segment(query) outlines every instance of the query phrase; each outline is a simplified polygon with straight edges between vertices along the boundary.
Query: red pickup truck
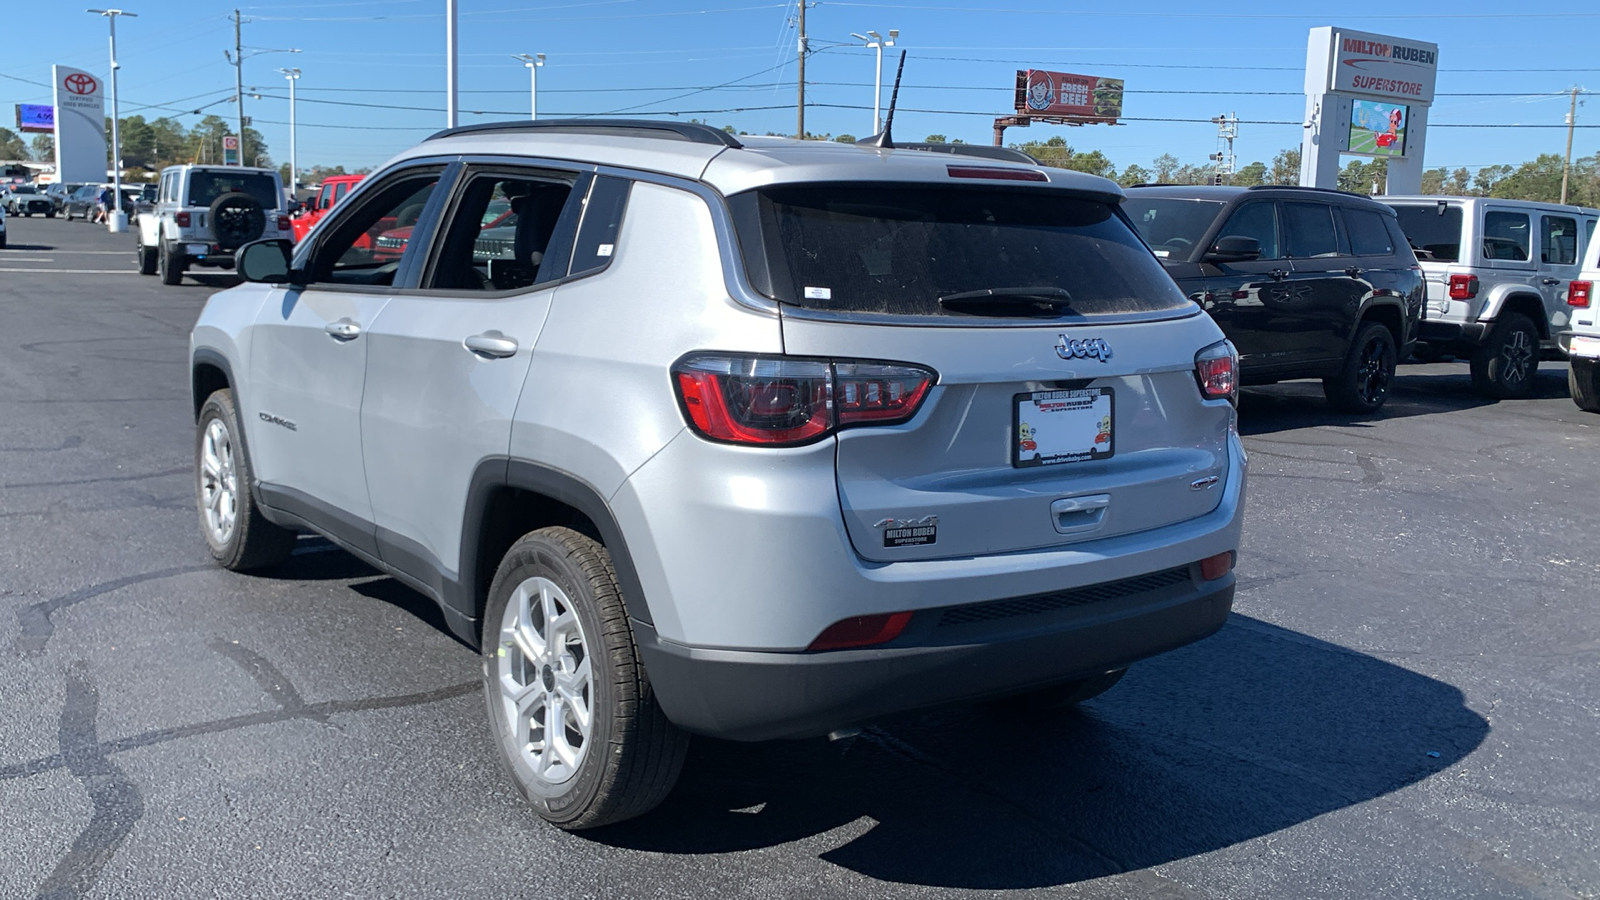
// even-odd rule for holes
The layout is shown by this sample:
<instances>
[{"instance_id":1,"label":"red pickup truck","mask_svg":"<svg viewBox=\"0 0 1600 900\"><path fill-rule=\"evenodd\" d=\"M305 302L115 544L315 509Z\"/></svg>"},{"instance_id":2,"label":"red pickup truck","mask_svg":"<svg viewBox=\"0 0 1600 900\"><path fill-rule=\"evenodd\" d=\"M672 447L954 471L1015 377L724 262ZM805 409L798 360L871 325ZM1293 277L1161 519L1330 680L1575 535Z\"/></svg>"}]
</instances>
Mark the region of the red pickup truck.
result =
<instances>
[{"instance_id":1,"label":"red pickup truck","mask_svg":"<svg viewBox=\"0 0 1600 900\"><path fill-rule=\"evenodd\" d=\"M329 176L323 180L319 193L309 212L291 219L295 241L303 239L317 222L331 209L340 202L353 187L366 176L362 174Z\"/></svg>"}]
</instances>

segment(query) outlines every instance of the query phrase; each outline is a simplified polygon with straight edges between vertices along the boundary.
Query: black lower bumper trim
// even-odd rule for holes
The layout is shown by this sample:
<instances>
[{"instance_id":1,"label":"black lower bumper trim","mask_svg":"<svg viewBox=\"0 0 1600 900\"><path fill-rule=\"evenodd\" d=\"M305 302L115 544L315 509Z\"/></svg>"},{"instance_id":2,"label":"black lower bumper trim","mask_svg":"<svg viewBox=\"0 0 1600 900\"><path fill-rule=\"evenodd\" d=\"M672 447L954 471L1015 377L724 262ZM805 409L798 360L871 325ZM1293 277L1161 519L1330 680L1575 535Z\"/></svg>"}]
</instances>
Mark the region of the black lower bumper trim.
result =
<instances>
[{"instance_id":1,"label":"black lower bumper trim","mask_svg":"<svg viewBox=\"0 0 1600 900\"><path fill-rule=\"evenodd\" d=\"M1083 610L1069 620L1053 619L1033 631L1010 631L999 639L813 653L749 651L693 648L660 639L652 626L634 621L635 637L657 697L669 719L688 731L726 739L750 741L814 736L898 712L1001 696L1112 670L1206 637L1222 627L1232 607L1235 581L1232 575L1152 602L1114 603Z\"/></svg>"},{"instance_id":2,"label":"black lower bumper trim","mask_svg":"<svg viewBox=\"0 0 1600 900\"><path fill-rule=\"evenodd\" d=\"M1456 348L1475 348L1483 344L1493 323L1475 322L1446 322L1425 320L1420 324L1419 335L1420 340L1432 346L1443 349Z\"/></svg>"}]
</instances>

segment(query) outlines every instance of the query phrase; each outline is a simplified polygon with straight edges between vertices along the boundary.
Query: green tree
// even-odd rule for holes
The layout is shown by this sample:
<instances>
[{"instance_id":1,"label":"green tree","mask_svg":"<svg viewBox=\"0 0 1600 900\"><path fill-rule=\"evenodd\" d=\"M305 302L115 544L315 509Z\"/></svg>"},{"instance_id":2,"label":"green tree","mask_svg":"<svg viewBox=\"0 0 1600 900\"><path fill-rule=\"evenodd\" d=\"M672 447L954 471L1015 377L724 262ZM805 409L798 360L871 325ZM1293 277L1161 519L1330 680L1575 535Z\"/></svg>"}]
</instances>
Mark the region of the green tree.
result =
<instances>
[{"instance_id":1,"label":"green tree","mask_svg":"<svg viewBox=\"0 0 1600 900\"><path fill-rule=\"evenodd\" d=\"M1171 183L1180 165L1179 160L1171 154L1163 154L1153 159L1153 164L1156 183Z\"/></svg>"},{"instance_id":2,"label":"green tree","mask_svg":"<svg viewBox=\"0 0 1600 900\"><path fill-rule=\"evenodd\" d=\"M1502 198L1550 202L1558 202L1560 198L1560 189L1564 164L1563 157L1553 154L1541 154L1534 160L1523 163L1495 184L1492 189L1491 196ZM1572 199L1569 184L1569 200Z\"/></svg>"},{"instance_id":3,"label":"green tree","mask_svg":"<svg viewBox=\"0 0 1600 900\"><path fill-rule=\"evenodd\" d=\"M839 134L834 140L837 142L842 143L853 144L857 142L856 136L849 134Z\"/></svg>"},{"instance_id":4,"label":"green tree","mask_svg":"<svg viewBox=\"0 0 1600 900\"><path fill-rule=\"evenodd\" d=\"M1299 148L1289 148L1279 152L1274 157L1269 170L1266 183L1276 185L1295 185L1299 184L1301 161L1301 153Z\"/></svg>"},{"instance_id":5,"label":"green tree","mask_svg":"<svg viewBox=\"0 0 1600 900\"><path fill-rule=\"evenodd\" d=\"M1124 187L1151 182L1151 175L1148 170L1136 164L1131 164L1122 170L1117 180Z\"/></svg>"},{"instance_id":6,"label":"green tree","mask_svg":"<svg viewBox=\"0 0 1600 900\"><path fill-rule=\"evenodd\" d=\"M1512 173L1512 166L1502 164L1482 167L1473 178L1472 192L1479 196L1491 196L1497 183Z\"/></svg>"},{"instance_id":7,"label":"green tree","mask_svg":"<svg viewBox=\"0 0 1600 900\"><path fill-rule=\"evenodd\" d=\"M31 143L32 152L35 160L42 161L53 161L55 156L54 138L52 134L36 134Z\"/></svg>"},{"instance_id":8,"label":"green tree","mask_svg":"<svg viewBox=\"0 0 1600 900\"><path fill-rule=\"evenodd\" d=\"M928 134L925 139L925 143L943 143L947 142L947 137L942 134Z\"/></svg>"},{"instance_id":9,"label":"green tree","mask_svg":"<svg viewBox=\"0 0 1600 900\"><path fill-rule=\"evenodd\" d=\"M1268 173L1266 163L1255 161L1239 169L1231 179L1231 184L1238 186L1249 187L1265 184Z\"/></svg>"},{"instance_id":10,"label":"green tree","mask_svg":"<svg viewBox=\"0 0 1600 900\"><path fill-rule=\"evenodd\" d=\"M1082 153L1077 152L1058 134L1044 141L1037 141L1020 144L1013 144L1012 148L1029 154L1045 165L1084 172L1108 178L1114 178L1116 174L1115 164L1099 150Z\"/></svg>"},{"instance_id":11,"label":"green tree","mask_svg":"<svg viewBox=\"0 0 1600 900\"><path fill-rule=\"evenodd\" d=\"M1464 166L1452 172L1443 187L1443 193L1450 195L1464 195L1468 193L1471 179L1470 173Z\"/></svg>"},{"instance_id":12,"label":"green tree","mask_svg":"<svg viewBox=\"0 0 1600 900\"><path fill-rule=\"evenodd\" d=\"M22 161L31 160L31 156L27 144L20 135L6 128L0 127L0 159Z\"/></svg>"},{"instance_id":13,"label":"green tree","mask_svg":"<svg viewBox=\"0 0 1600 900\"><path fill-rule=\"evenodd\" d=\"M1442 167L1424 170L1421 181L1421 193L1428 195L1438 195L1444 193L1444 186L1448 177L1448 170Z\"/></svg>"}]
</instances>

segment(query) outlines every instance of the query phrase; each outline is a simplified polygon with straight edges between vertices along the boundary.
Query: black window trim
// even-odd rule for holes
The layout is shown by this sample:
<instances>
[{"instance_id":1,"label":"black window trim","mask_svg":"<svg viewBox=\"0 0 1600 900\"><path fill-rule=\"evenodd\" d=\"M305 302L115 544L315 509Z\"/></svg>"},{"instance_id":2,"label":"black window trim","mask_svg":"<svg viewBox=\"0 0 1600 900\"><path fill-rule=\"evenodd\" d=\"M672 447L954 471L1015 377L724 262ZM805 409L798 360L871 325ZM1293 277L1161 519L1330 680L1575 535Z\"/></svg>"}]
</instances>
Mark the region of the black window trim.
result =
<instances>
[{"instance_id":1,"label":"black window trim","mask_svg":"<svg viewBox=\"0 0 1600 900\"><path fill-rule=\"evenodd\" d=\"M1280 254L1273 256L1262 255L1251 262L1261 262L1287 260L1288 258L1284 253L1287 245L1285 228L1281 205L1282 198L1275 196L1260 197L1243 194L1239 202L1224 210L1224 214L1218 216L1217 223L1213 226L1214 231L1204 243L1204 251L1195 255L1195 261L1203 259L1205 254L1224 236L1227 225L1238 211L1251 204L1274 205L1274 228Z\"/></svg>"}]
</instances>

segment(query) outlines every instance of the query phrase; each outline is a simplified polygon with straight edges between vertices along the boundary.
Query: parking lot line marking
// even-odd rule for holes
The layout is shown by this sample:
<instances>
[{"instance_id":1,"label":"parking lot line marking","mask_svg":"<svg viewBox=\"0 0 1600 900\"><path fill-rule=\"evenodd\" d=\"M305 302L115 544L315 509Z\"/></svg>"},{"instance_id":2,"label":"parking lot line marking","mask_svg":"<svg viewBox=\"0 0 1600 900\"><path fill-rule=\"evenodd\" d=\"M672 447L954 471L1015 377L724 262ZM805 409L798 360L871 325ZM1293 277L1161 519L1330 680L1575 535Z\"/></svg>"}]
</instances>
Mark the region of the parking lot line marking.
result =
<instances>
[{"instance_id":1,"label":"parking lot line marking","mask_svg":"<svg viewBox=\"0 0 1600 900\"><path fill-rule=\"evenodd\" d=\"M56 261L55 258L39 257L16 257L6 256L6 262L29 263L52 263Z\"/></svg>"},{"instance_id":2,"label":"parking lot line marking","mask_svg":"<svg viewBox=\"0 0 1600 900\"><path fill-rule=\"evenodd\" d=\"M114 269L110 270L88 269L68 269L32 268L0 267L0 272L17 273L51 273L74 274L107 274L130 275L137 273L132 269Z\"/></svg>"}]
</instances>

